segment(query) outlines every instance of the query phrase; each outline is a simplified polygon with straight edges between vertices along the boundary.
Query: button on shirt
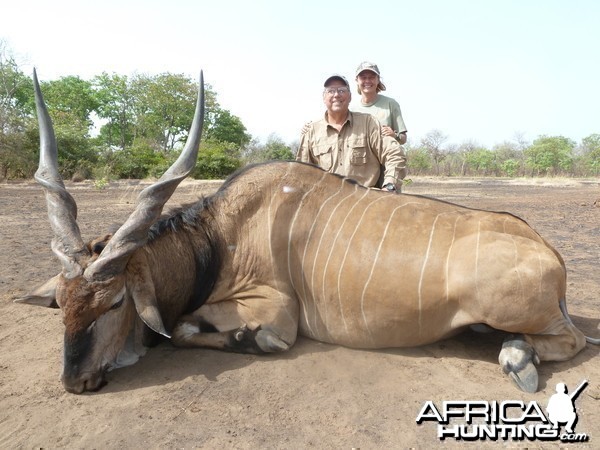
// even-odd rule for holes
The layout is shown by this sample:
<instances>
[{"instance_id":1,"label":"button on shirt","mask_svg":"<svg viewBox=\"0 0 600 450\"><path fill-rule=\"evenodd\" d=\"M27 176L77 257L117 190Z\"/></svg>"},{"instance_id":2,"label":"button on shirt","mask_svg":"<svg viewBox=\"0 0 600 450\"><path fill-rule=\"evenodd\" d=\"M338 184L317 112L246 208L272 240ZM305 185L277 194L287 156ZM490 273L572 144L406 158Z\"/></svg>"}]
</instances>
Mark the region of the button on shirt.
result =
<instances>
[{"instance_id":1,"label":"button on shirt","mask_svg":"<svg viewBox=\"0 0 600 450\"><path fill-rule=\"evenodd\" d=\"M383 184L392 183L400 185L406 173L406 160L402 148L395 139L385 138L381 135L380 124L368 114L350 111L348 117L339 131L327 122L327 112L322 120L310 123L308 131L302 136L297 156L297 160L317 165L329 172L349 177L361 184L368 187L374 187L380 178L381 166L385 167L385 172Z\"/></svg>"}]
</instances>

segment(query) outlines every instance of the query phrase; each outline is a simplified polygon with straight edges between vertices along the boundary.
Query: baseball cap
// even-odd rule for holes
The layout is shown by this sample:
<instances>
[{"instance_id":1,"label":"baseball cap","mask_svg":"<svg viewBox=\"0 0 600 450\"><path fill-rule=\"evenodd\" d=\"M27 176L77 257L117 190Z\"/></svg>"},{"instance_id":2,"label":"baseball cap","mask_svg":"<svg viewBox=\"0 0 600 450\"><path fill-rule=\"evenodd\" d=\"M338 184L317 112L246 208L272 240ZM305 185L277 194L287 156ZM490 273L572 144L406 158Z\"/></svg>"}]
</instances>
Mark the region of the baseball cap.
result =
<instances>
[{"instance_id":1,"label":"baseball cap","mask_svg":"<svg viewBox=\"0 0 600 450\"><path fill-rule=\"evenodd\" d=\"M377 65L371 62L365 61L358 66L356 70L356 78L362 72L367 70L372 72L376 74L376 75L380 77L380 71ZM378 91L385 91L386 87L380 79L377 87ZM359 92L360 94L360 87Z\"/></svg>"},{"instance_id":2,"label":"baseball cap","mask_svg":"<svg viewBox=\"0 0 600 450\"><path fill-rule=\"evenodd\" d=\"M338 74L335 74L331 75L326 79L324 83L324 87L328 87L326 86L330 83L329 82L335 79L341 81L349 88L349 84L347 80L344 76Z\"/></svg>"},{"instance_id":3,"label":"baseball cap","mask_svg":"<svg viewBox=\"0 0 600 450\"><path fill-rule=\"evenodd\" d=\"M368 70L373 72L377 75L380 76L380 71L377 65L373 63L365 61L366 62L363 62L357 67L356 72L356 76L357 76L363 71Z\"/></svg>"}]
</instances>

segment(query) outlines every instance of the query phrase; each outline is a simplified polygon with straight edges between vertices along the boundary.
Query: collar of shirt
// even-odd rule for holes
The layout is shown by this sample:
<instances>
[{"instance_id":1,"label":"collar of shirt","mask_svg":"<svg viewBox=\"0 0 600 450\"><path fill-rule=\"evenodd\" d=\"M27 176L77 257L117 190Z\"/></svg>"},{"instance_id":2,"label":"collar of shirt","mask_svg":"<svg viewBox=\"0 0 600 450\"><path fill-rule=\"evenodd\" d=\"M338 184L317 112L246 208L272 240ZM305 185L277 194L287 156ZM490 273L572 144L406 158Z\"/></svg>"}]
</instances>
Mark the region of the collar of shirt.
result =
<instances>
[{"instance_id":1,"label":"collar of shirt","mask_svg":"<svg viewBox=\"0 0 600 450\"><path fill-rule=\"evenodd\" d=\"M324 114L324 122L325 122L328 133L331 130L339 134L343 132L344 128L348 125L348 127L352 128L353 122L353 115L351 111L348 111L348 115L346 119L342 125L339 131L337 129L334 125L330 124L328 120L328 113L327 110Z\"/></svg>"}]
</instances>

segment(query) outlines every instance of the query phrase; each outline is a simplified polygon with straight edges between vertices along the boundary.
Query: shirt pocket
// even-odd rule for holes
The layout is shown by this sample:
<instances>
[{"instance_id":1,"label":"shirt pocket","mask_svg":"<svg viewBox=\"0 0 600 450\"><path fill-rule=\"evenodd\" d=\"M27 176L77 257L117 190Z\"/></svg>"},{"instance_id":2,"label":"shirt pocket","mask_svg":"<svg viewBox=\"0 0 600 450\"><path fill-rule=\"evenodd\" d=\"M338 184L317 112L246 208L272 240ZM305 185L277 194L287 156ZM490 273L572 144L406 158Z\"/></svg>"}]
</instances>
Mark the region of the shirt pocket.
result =
<instances>
[{"instance_id":1,"label":"shirt pocket","mask_svg":"<svg viewBox=\"0 0 600 450\"><path fill-rule=\"evenodd\" d=\"M348 142L348 149L350 152L350 161L351 165L356 166L361 166L367 164L367 150L365 140L364 138L359 138Z\"/></svg>"},{"instance_id":2,"label":"shirt pocket","mask_svg":"<svg viewBox=\"0 0 600 450\"><path fill-rule=\"evenodd\" d=\"M323 144L315 146L313 152L315 157L318 161L318 165L325 170L328 171L332 168L332 149L331 145L327 144Z\"/></svg>"}]
</instances>

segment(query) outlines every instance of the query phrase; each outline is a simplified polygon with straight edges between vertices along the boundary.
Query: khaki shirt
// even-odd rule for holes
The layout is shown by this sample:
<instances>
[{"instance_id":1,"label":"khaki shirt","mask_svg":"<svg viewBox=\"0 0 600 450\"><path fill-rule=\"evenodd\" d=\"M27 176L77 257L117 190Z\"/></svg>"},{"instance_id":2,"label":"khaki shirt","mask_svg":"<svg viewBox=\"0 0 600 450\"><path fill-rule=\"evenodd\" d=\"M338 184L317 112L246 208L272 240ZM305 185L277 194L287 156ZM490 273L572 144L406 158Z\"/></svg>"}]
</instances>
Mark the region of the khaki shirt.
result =
<instances>
[{"instance_id":1,"label":"khaki shirt","mask_svg":"<svg viewBox=\"0 0 600 450\"><path fill-rule=\"evenodd\" d=\"M300 161L315 164L327 171L348 177L367 187L381 187L378 183L383 166L384 173L383 184L392 183L399 187L406 174L406 159L402 147L394 138L381 136L380 125L371 115L357 112L349 112L348 118L339 131L327 123L327 112L322 120L310 123L308 131L302 136L296 159Z\"/></svg>"}]
</instances>

